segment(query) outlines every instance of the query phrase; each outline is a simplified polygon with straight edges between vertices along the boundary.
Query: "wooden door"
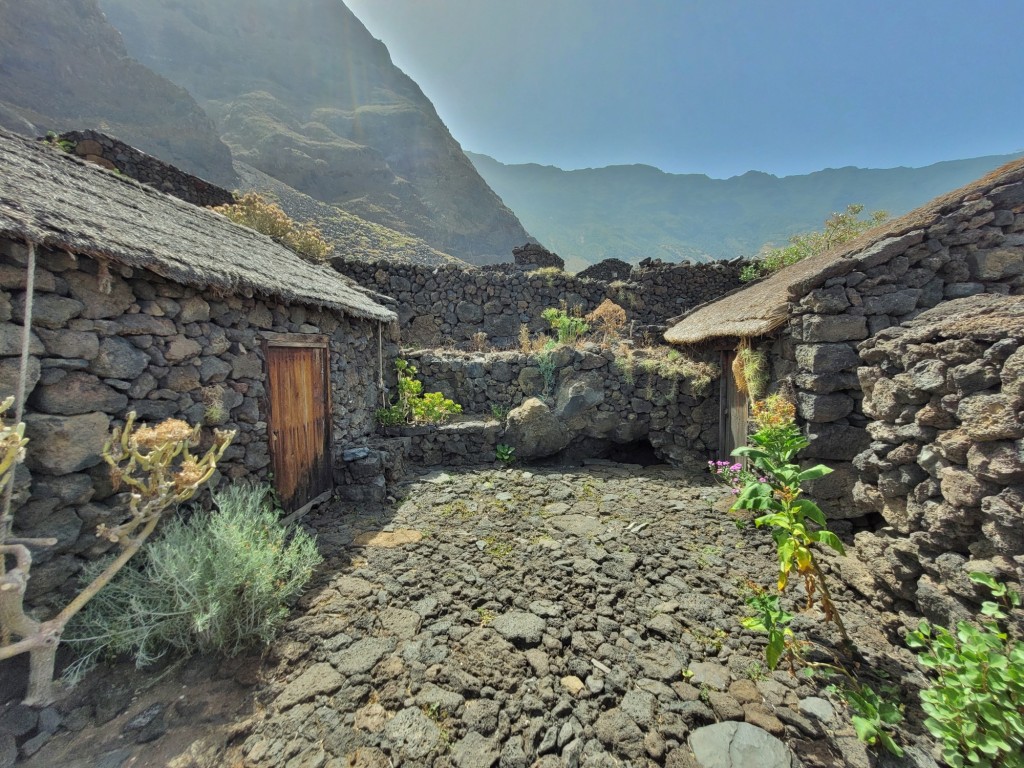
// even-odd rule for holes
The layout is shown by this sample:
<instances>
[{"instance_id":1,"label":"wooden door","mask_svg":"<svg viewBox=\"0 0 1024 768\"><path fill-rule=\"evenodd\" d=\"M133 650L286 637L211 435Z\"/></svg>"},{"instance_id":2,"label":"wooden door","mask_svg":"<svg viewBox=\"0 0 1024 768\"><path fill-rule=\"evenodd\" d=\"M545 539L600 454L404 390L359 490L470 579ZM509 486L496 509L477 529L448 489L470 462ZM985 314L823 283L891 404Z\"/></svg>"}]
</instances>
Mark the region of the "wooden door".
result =
<instances>
[{"instance_id":1,"label":"wooden door","mask_svg":"<svg viewBox=\"0 0 1024 768\"><path fill-rule=\"evenodd\" d=\"M722 366L722 375L720 381L720 418L719 441L719 458L724 461L729 458L733 449L747 444L748 422L748 400L746 394L738 390L731 366L736 356L735 350L727 350L722 352L721 362Z\"/></svg>"},{"instance_id":2,"label":"wooden door","mask_svg":"<svg viewBox=\"0 0 1024 768\"><path fill-rule=\"evenodd\" d=\"M269 414L268 428L275 487L286 510L294 511L330 492L333 487L332 438L329 350L326 337L283 335L265 342Z\"/></svg>"}]
</instances>

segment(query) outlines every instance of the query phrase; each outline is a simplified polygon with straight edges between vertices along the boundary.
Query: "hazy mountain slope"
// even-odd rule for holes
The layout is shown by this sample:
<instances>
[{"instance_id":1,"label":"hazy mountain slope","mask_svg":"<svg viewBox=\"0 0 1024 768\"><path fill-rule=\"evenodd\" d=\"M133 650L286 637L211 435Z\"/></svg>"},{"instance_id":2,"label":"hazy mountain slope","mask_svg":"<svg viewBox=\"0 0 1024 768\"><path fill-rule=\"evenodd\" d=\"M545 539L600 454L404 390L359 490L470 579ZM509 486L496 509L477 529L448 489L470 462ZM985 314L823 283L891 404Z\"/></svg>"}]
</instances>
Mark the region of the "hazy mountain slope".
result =
<instances>
[{"instance_id":1,"label":"hazy mountain slope","mask_svg":"<svg viewBox=\"0 0 1024 768\"><path fill-rule=\"evenodd\" d=\"M212 122L187 92L129 57L119 33L106 21L95 0L0 0L0 125L30 136L71 129L95 128L111 134L151 154L212 181L229 186L234 180L230 151L220 139Z\"/></svg>"},{"instance_id":2,"label":"hazy mountain slope","mask_svg":"<svg viewBox=\"0 0 1024 768\"><path fill-rule=\"evenodd\" d=\"M124 36L129 51L147 65L189 90L217 122L222 135L239 159L305 193L386 226L417 235L436 248L476 263L510 259L511 248L530 238L520 223L482 179L415 83L393 65L384 44L374 38L340 0L304 0L287 4L277 0L100 0L105 12Z\"/></svg>"},{"instance_id":3,"label":"hazy mountain slope","mask_svg":"<svg viewBox=\"0 0 1024 768\"><path fill-rule=\"evenodd\" d=\"M884 209L895 215L903 214L938 195L962 185L1017 157L999 156L944 162L923 168L863 169L849 167L781 178L754 171L722 181L702 175L672 175L644 165L565 171L551 166L502 164L487 156L467 153L487 182L517 214L532 234L566 260L568 268L577 269L612 256L633 262L645 257L705 260L755 254L765 242L784 243L793 233L818 229L830 212L844 209L848 203L860 202L870 210Z\"/></svg>"}]
</instances>

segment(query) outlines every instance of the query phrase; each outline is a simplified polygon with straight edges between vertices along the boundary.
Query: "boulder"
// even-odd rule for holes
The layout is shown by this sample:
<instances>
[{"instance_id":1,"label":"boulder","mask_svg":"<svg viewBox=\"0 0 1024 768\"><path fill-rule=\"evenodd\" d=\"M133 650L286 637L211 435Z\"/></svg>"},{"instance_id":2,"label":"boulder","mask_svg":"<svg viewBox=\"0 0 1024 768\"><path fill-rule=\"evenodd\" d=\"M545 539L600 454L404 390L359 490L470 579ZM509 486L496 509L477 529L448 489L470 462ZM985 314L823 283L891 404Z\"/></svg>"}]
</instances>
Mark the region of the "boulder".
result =
<instances>
[{"instance_id":1,"label":"boulder","mask_svg":"<svg viewBox=\"0 0 1024 768\"><path fill-rule=\"evenodd\" d=\"M556 416L542 400L534 397L527 400L508 414L505 438L516 450L516 456L521 459L531 459L553 455L565 448L569 441L569 437Z\"/></svg>"}]
</instances>

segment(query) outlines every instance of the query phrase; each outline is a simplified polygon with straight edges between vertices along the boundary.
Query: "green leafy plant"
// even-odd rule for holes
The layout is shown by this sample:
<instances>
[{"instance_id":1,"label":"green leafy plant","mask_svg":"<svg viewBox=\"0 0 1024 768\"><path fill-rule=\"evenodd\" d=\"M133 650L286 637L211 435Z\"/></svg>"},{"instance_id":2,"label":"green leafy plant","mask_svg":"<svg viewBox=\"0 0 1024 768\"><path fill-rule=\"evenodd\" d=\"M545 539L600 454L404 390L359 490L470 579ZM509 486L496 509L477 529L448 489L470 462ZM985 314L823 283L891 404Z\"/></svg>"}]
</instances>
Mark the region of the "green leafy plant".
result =
<instances>
[{"instance_id":1,"label":"green leafy plant","mask_svg":"<svg viewBox=\"0 0 1024 768\"><path fill-rule=\"evenodd\" d=\"M898 706L890 700L883 697L868 685L855 683L839 690L840 695L844 698L852 713L851 720L859 740L869 745L879 744L895 756L903 756L903 750L892 737L891 731L903 721L903 714Z\"/></svg>"},{"instance_id":2,"label":"green leafy plant","mask_svg":"<svg viewBox=\"0 0 1024 768\"><path fill-rule=\"evenodd\" d=\"M834 533L828 530L824 514L814 502L803 497L802 483L825 476L833 470L822 464L803 470L794 461L796 454L810 443L795 424L795 406L779 396L772 396L753 404L753 419L759 430L750 436L751 445L737 448L732 455L751 460L759 475L757 481L748 483L740 492L731 510L749 510L758 515L754 521L757 526L770 526L777 547L779 564L778 589L784 591L794 571L803 578L809 610L818 594L826 620L835 623L845 642L849 643L849 636L831 597L831 593L814 553L814 545L824 545L844 555L843 544Z\"/></svg>"},{"instance_id":3,"label":"green leafy plant","mask_svg":"<svg viewBox=\"0 0 1024 768\"><path fill-rule=\"evenodd\" d=\"M387 427L398 426L407 423L406 416L400 406L393 405L379 409L375 413L376 421L382 426Z\"/></svg>"},{"instance_id":4,"label":"green leafy plant","mask_svg":"<svg viewBox=\"0 0 1024 768\"><path fill-rule=\"evenodd\" d=\"M759 589L746 598L747 605L754 609L754 615L743 619L741 623L745 628L766 633L768 637L768 645L766 651L766 664L770 670L774 670L789 650L790 671L795 671L795 656L793 652L794 634L788 626L794 615L782 610L779 596Z\"/></svg>"},{"instance_id":5,"label":"green leafy plant","mask_svg":"<svg viewBox=\"0 0 1024 768\"><path fill-rule=\"evenodd\" d=\"M145 552L140 569L124 569L68 628L68 641L81 652L74 672L81 672L102 657L129 653L142 668L169 652L185 653L210 652L233 654L249 646L270 643L287 616L289 602L300 593L321 560L314 539L300 529L289 529L281 524L268 487L239 484L213 494L215 509L210 515L196 509L188 520L173 519Z\"/></svg>"},{"instance_id":6,"label":"green leafy plant","mask_svg":"<svg viewBox=\"0 0 1024 768\"><path fill-rule=\"evenodd\" d=\"M546 350L538 356L538 366L542 375L544 383L544 395L550 395L554 392L555 384L556 365L552 350Z\"/></svg>"},{"instance_id":7,"label":"green leafy plant","mask_svg":"<svg viewBox=\"0 0 1024 768\"><path fill-rule=\"evenodd\" d=\"M954 768L965 766L1020 768L1024 765L1024 642L1010 620L1010 613L1021 608L1021 594L983 573L971 573L971 580L988 588L996 600L985 601L975 622L960 621L955 633L922 620L917 631L909 634L907 640L910 647L921 651L918 660L936 675L931 685L920 693L922 707L927 715L924 725L941 742L943 760Z\"/></svg>"},{"instance_id":8,"label":"green leafy plant","mask_svg":"<svg viewBox=\"0 0 1024 768\"><path fill-rule=\"evenodd\" d=\"M742 463L709 462L709 468L719 481L731 486L737 497L730 511L751 511L757 526L770 526L778 555L777 594L771 594L754 584L748 585L752 591L746 602L754 609L754 615L742 621L743 627L767 633L766 664L772 670L784 659L793 675L800 668L812 675L816 670L830 676L840 674L847 680L842 692L848 703L857 735L868 745L878 744L898 756L903 753L889 731L903 719L899 707L852 674L839 656L822 646L797 637L789 625L794 617L782 607L781 598L794 573L802 577L807 598L806 609L810 609L818 597L825 619L835 624L847 648L853 647L815 554L815 547L826 546L843 555L843 544L827 527L825 517L818 505L803 496L802 483L828 475L832 470L821 464L802 470L795 461L797 453L809 444L795 423L795 407L777 394L753 403L753 420L758 430L749 437L750 445L738 448L732 454L751 463L752 467L744 467ZM832 662L813 660L807 655L811 647L832 656Z\"/></svg>"},{"instance_id":9,"label":"green leafy plant","mask_svg":"<svg viewBox=\"0 0 1024 768\"><path fill-rule=\"evenodd\" d=\"M549 307L542 312L542 316L549 324L555 333L559 344L575 344L583 335L589 331L589 325L583 318L570 314L563 310Z\"/></svg>"},{"instance_id":10,"label":"green leafy plant","mask_svg":"<svg viewBox=\"0 0 1024 768\"><path fill-rule=\"evenodd\" d=\"M406 423L439 424L446 422L454 415L462 412L462 407L438 392L424 394L422 382L416 379L417 368L404 359L399 358L395 362L397 377L397 401L391 405L376 411L376 420L383 426L395 426Z\"/></svg>"},{"instance_id":11,"label":"green leafy plant","mask_svg":"<svg viewBox=\"0 0 1024 768\"><path fill-rule=\"evenodd\" d=\"M509 406L495 403L491 405L492 417L496 420L503 423L507 417L510 411Z\"/></svg>"},{"instance_id":12,"label":"green leafy plant","mask_svg":"<svg viewBox=\"0 0 1024 768\"><path fill-rule=\"evenodd\" d=\"M515 449L513 446L506 444L498 444L496 447L496 457L498 461L507 464L511 464L516 461L515 454Z\"/></svg>"}]
</instances>

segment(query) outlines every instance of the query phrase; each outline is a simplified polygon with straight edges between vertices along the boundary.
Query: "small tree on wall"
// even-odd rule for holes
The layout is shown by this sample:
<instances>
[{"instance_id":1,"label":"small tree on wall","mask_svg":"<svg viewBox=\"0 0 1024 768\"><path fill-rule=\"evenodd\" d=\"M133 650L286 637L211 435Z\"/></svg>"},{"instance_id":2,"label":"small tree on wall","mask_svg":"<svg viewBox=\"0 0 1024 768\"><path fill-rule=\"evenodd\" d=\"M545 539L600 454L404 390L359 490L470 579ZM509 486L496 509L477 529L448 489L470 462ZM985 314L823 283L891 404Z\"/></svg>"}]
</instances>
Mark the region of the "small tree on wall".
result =
<instances>
[{"instance_id":1,"label":"small tree on wall","mask_svg":"<svg viewBox=\"0 0 1024 768\"><path fill-rule=\"evenodd\" d=\"M24 611L24 597L32 566L30 547L53 546L56 539L21 539L11 536L11 515L5 511L0 527L0 628L3 633L0 661L26 652L30 654L30 672L25 704L44 705L56 699L53 677L57 649L66 623L90 601L139 550L168 509L189 499L209 480L236 432L216 430L213 446L201 457L194 456L190 449L199 444L200 426L192 427L180 420L168 420L154 427L135 427L135 415L133 411L128 416L124 427L115 429L103 449L103 458L110 466L114 487L127 489L129 496L128 520L113 527L99 526L95 535L108 539L120 547L120 553L57 616L45 621L36 621ZM17 464L23 460L27 443L22 422L10 426L0 416L0 488L12 481ZM6 413L15 399L9 398L0 405L0 413ZM14 566L7 571L5 560L8 556L14 559Z\"/></svg>"}]
</instances>

